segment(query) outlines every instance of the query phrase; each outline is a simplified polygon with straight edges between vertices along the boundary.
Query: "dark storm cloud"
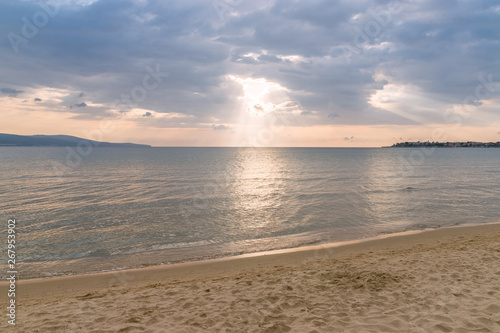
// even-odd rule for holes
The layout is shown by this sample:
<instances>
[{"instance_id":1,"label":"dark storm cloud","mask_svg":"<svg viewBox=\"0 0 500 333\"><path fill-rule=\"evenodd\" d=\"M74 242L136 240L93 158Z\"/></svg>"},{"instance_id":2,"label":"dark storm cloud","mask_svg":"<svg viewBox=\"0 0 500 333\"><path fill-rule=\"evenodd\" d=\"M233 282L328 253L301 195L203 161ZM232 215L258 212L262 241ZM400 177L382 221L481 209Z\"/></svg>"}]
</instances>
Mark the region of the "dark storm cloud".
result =
<instances>
[{"instance_id":1,"label":"dark storm cloud","mask_svg":"<svg viewBox=\"0 0 500 333\"><path fill-rule=\"evenodd\" d=\"M284 0L245 2L229 6L233 14L217 13L211 1L165 1L100 0L84 6L75 1L66 1L58 7L58 12L32 37L23 37L23 16L33 23L33 15L42 10L36 1L0 1L1 37L13 33L26 39L16 55L8 38L4 38L0 44L1 85L21 87L25 92L32 88L45 87L70 90L74 96L85 97L104 107L86 109L85 118L101 117L114 102L136 93L135 106L161 113L171 112L189 115L183 122L197 127L216 120L227 124L235 119L235 105L243 90L237 83L226 80L228 75L266 79L287 88L291 99L301 103L303 116L313 113L319 117L298 117L295 124L310 125L334 120L340 124L410 124L412 120L370 104L371 96L390 85L407 86L424 96L421 109L410 105L405 110L430 122L442 122L441 107L463 103L467 96L473 95L480 80L492 75L493 81L500 81L500 42L500 7L496 1L399 1L369 0L352 2L327 0L299 1ZM168 77L152 89L144 89L144 77L149 74L147 67L154 68L159 64ZM15 96L23 91L4 87L0 93ZM78 100L65 104L84 108ZM500 86L492 82L498 94ZM433 109L433 114L422 111Z\"/></svg>"}]
</instances>

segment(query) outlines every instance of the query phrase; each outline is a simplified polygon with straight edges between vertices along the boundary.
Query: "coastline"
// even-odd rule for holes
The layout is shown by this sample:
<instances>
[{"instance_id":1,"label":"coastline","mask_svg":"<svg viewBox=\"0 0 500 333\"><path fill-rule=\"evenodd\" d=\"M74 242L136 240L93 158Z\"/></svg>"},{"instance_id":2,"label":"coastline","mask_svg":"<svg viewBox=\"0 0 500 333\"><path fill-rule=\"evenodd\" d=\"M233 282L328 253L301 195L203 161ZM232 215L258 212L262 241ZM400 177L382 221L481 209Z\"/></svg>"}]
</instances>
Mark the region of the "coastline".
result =
<instances>
[{"instance_id":1,"label":"coastline","mask_svg":"<svg viewBox=\"0 0 500 333\"><path fill-rule=\"evenodd\" d=\"M163 265L152 265L147 267L131 268L117 270L68 275L24 279L17 281L18 285L36 289L41 285L45 285L50 289L54 283L58 285L57 291L65 294L69 291L80 291L74 285L81 285L87 291L86 281L89 281L89 290L110 287L99 282L107 279L112 280L121 275L128 275L129 277L127 285L139 286L147 282L153 282L164 277L168 279L173 278L184 280L185 272L198 272L198 274L210 276L222 269L226 270L228 265L241 260L242 264L261 267L265 265L279 261L294 265L303 260L308 261L332 255L336 255L371 252L396 248L408 241L407 245L413 244L418 240L419 244L426 244L430 241L440 241L441 237L445 238L461 235L466 231L478 231L483 234L483 230L500 230L500 221L490 223L461 225L437 228L420 229L394 233L383 234L366 238L328 243L241 254L210 259L189 261ZM0 293L4 292L8 282L0 281ZM38 293L29 291L28 295L34 296ZM231 268L227 273L235 273ZM67 290L62 286L69 286Z\"/></svg>"},{"instance_id":2,"label":"coastline","mask_svg":"<svg viewBox=\"0 0 500 333\"><path fill-rule=\"evenodd\" d=\"M93 257L95 256L40 262L18 262L18 269L20 273L18 278L23 281L28 280L81 275L88 275L154 267L176 264L190 263L214 260L225 260L225 258L266 255L276 253L299 251L317 246L332 247L369 240L413 233L441 227L421 226L417 229L406 229L405 231L381 230L364 234L353 228L349 230L349 234L342 230L342 236L338 236L337 229L327 233L323 231L307 232L299 234L239 241L240 242L204 244L200 246L191 246L140 252L127 253L109 256ZM0 283L6 277L2 276Z\"/></svg>"},{"instance_id":3,"label":"coastline","mask_svg":"<svg viewBox=\"0 0 500 333\"><path fill-rule=\"evenodd\" d=\"M497 282L500 277L500 223L471 226L459 226L382 236L372 239L320 245L202 261L92 274L17 281L20 326L24 329L38 327L63 331L72 329L67 322L50 320L50 309L76 319L74 323L83 331L99 329L110 332L128 328L155 327L173 332L192 331L244 331L287 332L291 329L306 332L326 332L342 324L347 331L367 328L359 325L366 322L365 314L355 313L356 308L344 308L350 306L368 307L373 314L378 312L381 327L372 331L388 332L397 331L420 332L424 330L445 331L449 328L465 327L454 318L465 318L478 327L500 329L500 287ZM145 296L153 307L169 306L170 317L155 312L132 319L127 316L117 316L117 311L136 311ZM318 313L315 325L306 315L328 309L328 313L343 313L351 319L344 323L341 317L334 317L322 322ZM244 319L237 305L244 302L248 311L261 313ZM7 282L1 282L0 294L7 294ZM291 316L299 321L290 326L285 319ZM94 322L88 316L98 316L103 320ZM415 301L419 304L420 310L410 308ZM426 308L428 304L436 303L436 309ZM446 299L456 301L450 305ZM239 328L237 320L243 320ZM211 305L216 299L218 306ZM431 316L436 319L422 319ZM361 320L355 322L353 316ZM206 316L191 318L202 314Z\"/></svg>"}]
</instances>

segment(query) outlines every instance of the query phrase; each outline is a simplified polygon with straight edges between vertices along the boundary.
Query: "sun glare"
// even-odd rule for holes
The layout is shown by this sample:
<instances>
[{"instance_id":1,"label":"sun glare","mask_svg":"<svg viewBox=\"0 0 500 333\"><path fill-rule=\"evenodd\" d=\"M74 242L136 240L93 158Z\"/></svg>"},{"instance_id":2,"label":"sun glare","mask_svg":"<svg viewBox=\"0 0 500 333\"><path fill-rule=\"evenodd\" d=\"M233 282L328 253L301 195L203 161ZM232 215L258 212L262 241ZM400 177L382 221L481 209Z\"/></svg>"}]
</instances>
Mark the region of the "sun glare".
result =
<instances>
[{"instance_id":1,"label":"sun glare","mask_svg":"<svg viewBox=\"0 0 500 333\"><path fill-rule=\"evenodd\" d=\"M255 115L264 115L277 110L282 103L289 100L288 91L289 90L277 83L269 81L263 78L253 79L255 78L243 78L230 75L228 78L242 85L244 96L241 97L246 111L250 114Z\"/></svg>"}]
</instances>

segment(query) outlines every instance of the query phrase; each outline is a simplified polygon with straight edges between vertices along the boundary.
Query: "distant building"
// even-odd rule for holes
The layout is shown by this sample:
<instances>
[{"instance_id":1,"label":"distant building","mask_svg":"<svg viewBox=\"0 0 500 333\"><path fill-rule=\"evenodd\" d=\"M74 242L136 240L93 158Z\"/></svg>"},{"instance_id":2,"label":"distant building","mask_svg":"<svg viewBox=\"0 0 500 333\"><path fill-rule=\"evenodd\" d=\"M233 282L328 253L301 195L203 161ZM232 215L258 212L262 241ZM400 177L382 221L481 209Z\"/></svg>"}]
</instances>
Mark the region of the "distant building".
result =
<instances>
[{"instance_id":1,"label":"distant building","mask_svg":"<svg viewBox=\"0 0 500 333\"><path fill-rule=\"evenodd\" d=\"M475 148L500 148L500 142L487 142L489 143L466 141L468 142L432 142L428 141L424 142L416 141L418 142L406 142L393 144L393 145L385 148L410 148L427 147L450 148L459 148L463 147L470 148L468 147Z\"/></svg>"}]
</instances>

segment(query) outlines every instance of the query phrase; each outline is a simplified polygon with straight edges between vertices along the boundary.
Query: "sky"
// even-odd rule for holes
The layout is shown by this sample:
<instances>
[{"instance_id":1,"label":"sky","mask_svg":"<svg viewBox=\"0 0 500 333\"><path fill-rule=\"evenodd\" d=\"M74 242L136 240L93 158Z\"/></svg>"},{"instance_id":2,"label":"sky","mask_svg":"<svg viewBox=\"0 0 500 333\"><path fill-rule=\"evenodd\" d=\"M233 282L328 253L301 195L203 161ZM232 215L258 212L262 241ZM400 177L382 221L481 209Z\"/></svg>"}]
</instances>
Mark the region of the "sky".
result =
<instances>
[{"instance_id":1,"label":"sky","mask_svg":"<svg viewBox=\"0 0 500 333\"><path fill-rule=\"evenodd\" d=\"M400 1L368 0L73 0L26 1L0 0L0 133L29 135L40 134L64 134L102 141L143 143L155 146L248 146L377 147L403 141L500 141L500 2L485 0L418 0Z\"/></svg>"}]
</instances>

